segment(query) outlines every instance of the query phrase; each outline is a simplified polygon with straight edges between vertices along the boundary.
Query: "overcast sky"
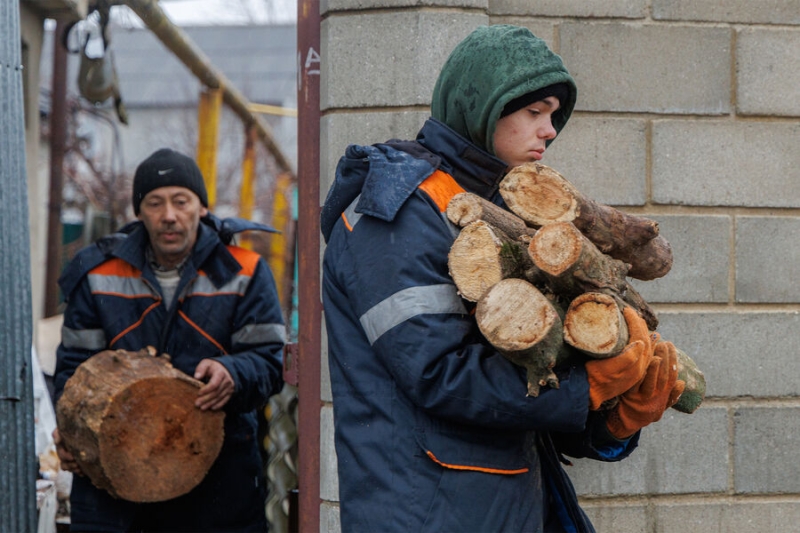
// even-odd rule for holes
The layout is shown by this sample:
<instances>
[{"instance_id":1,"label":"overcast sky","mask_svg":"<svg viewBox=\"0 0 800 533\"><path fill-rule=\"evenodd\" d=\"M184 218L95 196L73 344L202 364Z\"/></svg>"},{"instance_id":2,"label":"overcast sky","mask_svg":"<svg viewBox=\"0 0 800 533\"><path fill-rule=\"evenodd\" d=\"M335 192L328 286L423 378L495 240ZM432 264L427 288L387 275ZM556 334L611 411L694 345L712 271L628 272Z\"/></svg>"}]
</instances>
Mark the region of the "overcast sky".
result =
<instances>
[{"instance_id":1,"label":"overcast sky","mask_svg":"<svg viewBox=\"0 0 800 533\"><path fill-rule=\"evenodd\" d=\"M297 0L160 0L159 4L173 22L181 26L206 25L230 25L253 24L282 23L292 23L296 21L297 9ZM116 21L121 24L138 26L142 24L133 12L123 7L114 8Z\"/></svg>"}]
</instances>

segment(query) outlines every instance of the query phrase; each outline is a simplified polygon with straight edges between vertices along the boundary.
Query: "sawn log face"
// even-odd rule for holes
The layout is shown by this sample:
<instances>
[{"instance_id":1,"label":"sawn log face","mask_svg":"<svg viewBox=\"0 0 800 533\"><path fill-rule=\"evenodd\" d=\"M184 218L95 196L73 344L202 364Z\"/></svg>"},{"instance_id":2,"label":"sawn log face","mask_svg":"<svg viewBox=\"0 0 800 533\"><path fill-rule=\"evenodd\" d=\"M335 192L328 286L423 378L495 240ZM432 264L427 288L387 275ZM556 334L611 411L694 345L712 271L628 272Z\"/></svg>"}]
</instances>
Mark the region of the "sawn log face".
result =
<instances>
[{"instance_id":1,"label":"sawn log face","mask_svg":"<svg viewBox=\"0 0 800 533\"><path fill-rule=\"evenodd\" d=\"M203 479L219 453L224 437L224 411L201 411L193 405L202 383L173 368L165 357L153 357L145 350L134 352L109 350L97 354L80 365L66 384L56 409L58 427L66 447L75 457L81 469L97 487L105 490L115 497L136 502L153 502L171 499L188 492Z\"/></svg>"}]
</instances>

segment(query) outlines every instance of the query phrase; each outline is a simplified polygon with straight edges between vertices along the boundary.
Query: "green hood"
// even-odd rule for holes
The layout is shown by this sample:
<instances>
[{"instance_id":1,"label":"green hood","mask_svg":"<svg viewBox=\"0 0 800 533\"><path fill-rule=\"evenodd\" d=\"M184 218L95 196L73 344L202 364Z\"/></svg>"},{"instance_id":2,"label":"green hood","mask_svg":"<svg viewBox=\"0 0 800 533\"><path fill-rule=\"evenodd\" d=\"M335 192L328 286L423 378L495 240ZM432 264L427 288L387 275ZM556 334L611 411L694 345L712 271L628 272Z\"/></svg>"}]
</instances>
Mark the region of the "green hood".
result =
<instances>
[{"instance_id":1,"label":"green hood","mask_svg":"<svg viewBox=\"0 0 800 533\"><path fill-rule=\"evenodd\" d=\"M444 123L475 144L494 155L493 137L496 124L505 105L517 97L557 83L566 83L570 89L569 97L553 117L553 124L558 133L564 127L575 105L577 91L575 83L563 64L561 58L549 49L543 40L534 36L528 29L509 25L480 26L455 48L444 65L434 88L431 107L431 113L434 118Z\"/></svg>"}]
</instances>

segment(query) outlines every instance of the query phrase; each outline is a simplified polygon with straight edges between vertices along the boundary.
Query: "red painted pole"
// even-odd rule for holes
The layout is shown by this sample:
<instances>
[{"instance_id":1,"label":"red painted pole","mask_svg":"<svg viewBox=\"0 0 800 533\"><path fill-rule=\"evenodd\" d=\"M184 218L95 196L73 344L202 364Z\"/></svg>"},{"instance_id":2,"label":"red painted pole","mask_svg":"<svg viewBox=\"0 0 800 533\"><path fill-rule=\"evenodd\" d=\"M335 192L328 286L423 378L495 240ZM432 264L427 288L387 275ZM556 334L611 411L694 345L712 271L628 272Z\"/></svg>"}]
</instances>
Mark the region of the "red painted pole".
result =
<instances>
[{"instance_id":1,"label":"red painted pole","mask_svg":"<svg viewBox=\"0 0 800 533\"><path fill-rule=\"evenodd\" d=\"M299 330L298 335L298 444L299 450L298 467L299 533L320 531L320 412L322 405L320 393L321 337L322 306L320 299L320 234L319 223L320 201L320 17L319 0L299 0L297 21L298 89L298 206L299 213L297 229L299 258L298 279Z\"/></svg>"}]
</instances>

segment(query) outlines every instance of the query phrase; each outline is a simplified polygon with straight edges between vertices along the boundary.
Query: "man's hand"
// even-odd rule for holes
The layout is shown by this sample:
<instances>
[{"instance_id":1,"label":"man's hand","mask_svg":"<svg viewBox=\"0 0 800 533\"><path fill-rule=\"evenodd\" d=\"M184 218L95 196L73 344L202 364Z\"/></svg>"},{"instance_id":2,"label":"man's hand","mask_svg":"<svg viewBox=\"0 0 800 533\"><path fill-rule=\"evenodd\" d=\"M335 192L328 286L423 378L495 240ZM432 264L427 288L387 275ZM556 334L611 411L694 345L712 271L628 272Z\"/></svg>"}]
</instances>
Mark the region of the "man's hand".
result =
<instances>
[{"instance_id":1,"label":"man's hand","mask_svg":"<svg viewBox=\"0 0 800 533\"><path fill-rule=\"evenodd\" d=\"M612 435L621 439L628 438L642 428L653 422L660 420L665 410L676 403L685 387L685 382L678 379L677 352L672 342L659 342L656 346L654 355L649 365L644 379L630 390L623 394L619 399L619 404L609 413L607 425Z\"/></svg>"},{"instance_id":2,"label":"man's hand","mask_svg":"<svg viewBox=\"0 0 800 533\"><path fill-rule=\"evenodd\" d=\"M62 470L71 472L77 475L83 475L82 471L79 466L74 457L65 447L61 438L58 428L55 428L52 433L52 436L56 447L56 451L60 461L60 467Z\"/></svg>"},{"instance_id":3,"label":"man's hand","mask_svg":"<svg viewBox=\"0 0 800 533\"><path fill-rule=\"evenodd\" d=\"M656 333L649 332L645 321L631 307L626 307L623 311L629 333L629 343L619 355L605 359L592 360L585 364L589 382L590 410L597 410L605 402L620 395L641 381L645 374L653 356L654 347L660 336Z\"/></svg>"},{"instance_id":4,"label":"man's hand","mask_svg":"<svg viewBox=\"0 0 800 533\"><path fill-rule=\"evenodd\" d=\"M235 386L233 378L224 365L217 361L212 359L203 359L198 365L194 374L194 378L206 382L199 392L195 402L195 406L202 410L219 410L228 402L235 390Z\"/></svg>"}]
</instances>

